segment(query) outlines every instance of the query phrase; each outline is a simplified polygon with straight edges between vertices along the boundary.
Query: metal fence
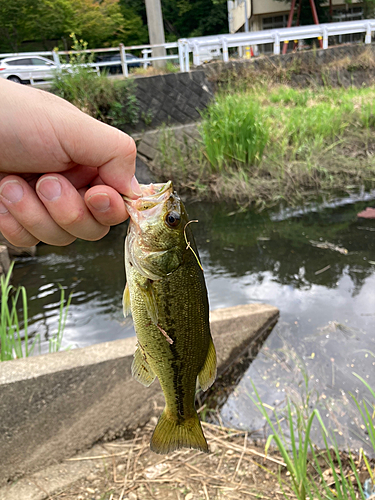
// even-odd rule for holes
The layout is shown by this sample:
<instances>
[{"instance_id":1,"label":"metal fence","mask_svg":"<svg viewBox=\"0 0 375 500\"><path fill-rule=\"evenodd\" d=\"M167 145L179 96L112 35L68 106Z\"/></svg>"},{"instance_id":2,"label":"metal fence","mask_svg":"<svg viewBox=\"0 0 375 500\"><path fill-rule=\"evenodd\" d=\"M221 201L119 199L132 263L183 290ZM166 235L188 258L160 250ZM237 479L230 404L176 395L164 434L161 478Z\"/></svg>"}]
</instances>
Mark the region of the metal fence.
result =
<instances>
[{"instance_id":1,"label":"metal fence","mask_svg":"<svg viewBox=\"0 0 375 500\"><path fill-rule=\"evenodd\" d=\"M118 61L107 61L90 63L98 72L100 67L108 67L121 64L121 70L124 77L129 77L129 66L133 63L127 60L127 55L135 51L142 54L141 63L144 68L156 61L164 60L179 61L180 72L190 72L190 54L193 54L193 65L198 66L210 59L213 54L221 57L224 62L229 61L229 49L236 48L240 50L244 47L254 47L265 44L273 44L273 54L280 54L280 46L282 42L287 43L291 40L295 41L312 39L316 38L323 41L323 49L327 49L329 44L329 37L351 34L364 34L364 43L371 44L372 35L375 30L375 19L363 20L304 26L266 30L255 32L228 34L181 39L177 42L155 45L125 46L121 43L119 47L100 49L90 49L83 51L52 51L32 52L12 54L0 54L0 59L5 57L18 56L26 57L40 55L52 58L57 68L61 68L65 66L61 61L61 57L68 57L72 54L83 53L95 54L100 53L118 53L120 56ZM173 52L160 57L152 57L153 49L162 47ZM34 85L34 79L28 69L27 71L30 82Z\"/></svg>"},{"instance_id":2,"label":"metal fence","mask_svg":"<svg viewBox=\"0 0 375 500\"><path fill-rule=\"evenodd\" d=\"M375 19L368 19L355 21L321 24L259 31L255 32L229 34L181 39L177 42L179 43L180 63L181 71L190 71L190 53L193 53L193 63L196 67L201 64L201 53L208 50L220 50L222 54L222 58L225 62L229 60L229 49L266 44L273 44L273 54L280 54L280 44L283 42L306 40L316 38L323 41L323 49L327 49L329 44L329 38L338 35L342 35L360 33L364 33L364 42L367 44L371 43L372 34L375 30Z\"/></svg>"}]
</instances>

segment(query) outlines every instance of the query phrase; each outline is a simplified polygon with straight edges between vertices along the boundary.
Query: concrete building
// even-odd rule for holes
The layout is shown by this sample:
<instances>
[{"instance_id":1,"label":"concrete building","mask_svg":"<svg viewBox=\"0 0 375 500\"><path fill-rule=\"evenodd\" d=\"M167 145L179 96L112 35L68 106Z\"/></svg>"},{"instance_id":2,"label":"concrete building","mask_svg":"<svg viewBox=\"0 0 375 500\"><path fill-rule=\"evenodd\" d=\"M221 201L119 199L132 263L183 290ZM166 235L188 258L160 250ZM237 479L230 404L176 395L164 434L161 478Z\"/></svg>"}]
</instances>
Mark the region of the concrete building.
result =
<instances>
[{"instance_id":1,"label":"concrete building","mask_svg":"<svg viewBox=\"0 0 375 500\"><path fill-rule=\"evenodd\" d=\"M228 0L228 7L229 27L231 34L240 31L244 31L245 19L245 9L249 20L249 31L259 31L267 29L274 29L286 27L291 3L274 0ZM332 21L334 22L358 20L363 18L363 13L362 2L358 0L353 0L351 5L346 4L344 0L332 0ZM307 4L309 0L304 0ZM327 8L329 3L327 0ZM344 41L351 41L346 39Z\"/></svg>"}]
</instances>

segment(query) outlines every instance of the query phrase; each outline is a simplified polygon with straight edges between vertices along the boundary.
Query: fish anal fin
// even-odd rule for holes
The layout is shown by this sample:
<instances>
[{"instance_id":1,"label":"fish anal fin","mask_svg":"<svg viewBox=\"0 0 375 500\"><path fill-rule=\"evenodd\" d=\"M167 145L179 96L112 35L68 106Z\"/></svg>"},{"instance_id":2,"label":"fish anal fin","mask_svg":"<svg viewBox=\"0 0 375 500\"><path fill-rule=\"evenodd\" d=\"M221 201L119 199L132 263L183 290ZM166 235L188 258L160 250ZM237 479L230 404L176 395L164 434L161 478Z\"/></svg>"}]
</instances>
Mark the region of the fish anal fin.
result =
<instances>
[{"instance_id":1,"label":"fish anal fin","mask_svg":"<svg viewBox=\"0 0 375 500\"><path fill-rule=\"evenodd\" d=\"M165 454L181 448L192 448L200 450L204 452L210 452L202 430L198 415L196 413L191 417L180 421L171 415L166 406L160 418L151 439L150 449L159 454Z\"/></svg>"},{"instance_id":2,"label":"fish anal fin","mask_svg":"<svg viewBox=\"0 0 375 500\"><path fill-rule=\"evenodd\" d=\"M210 341L208 351L204 364L201 370L198 375L199 384L204 392L212 385L216 378L217 368L216 351L212 339Z\"/></svg>"},{"instance_id":3,"label":"fish anal fin","mask_svg":"<svg viewBox=\"0 0 375 500\"><path fill-rule=\"evenodd\" d=\"M124 317L127 317L131 312L130 292L129 290L128 283L126 283L126 284L123 295L123 311Z\"/></svg>"},{"instance_id":4,"label":"fish anal fin","mask_svg":"<svg viewBox=\"0 0 375 500\"><path fill-rule=\"evenodd\" d=\"M140 347L138 347L135 352L134 357L132 364L131 370L133 378L146 387L149 387L155 379L156 376L152 369L148 363Z\"/></svg>"}]
</instances>

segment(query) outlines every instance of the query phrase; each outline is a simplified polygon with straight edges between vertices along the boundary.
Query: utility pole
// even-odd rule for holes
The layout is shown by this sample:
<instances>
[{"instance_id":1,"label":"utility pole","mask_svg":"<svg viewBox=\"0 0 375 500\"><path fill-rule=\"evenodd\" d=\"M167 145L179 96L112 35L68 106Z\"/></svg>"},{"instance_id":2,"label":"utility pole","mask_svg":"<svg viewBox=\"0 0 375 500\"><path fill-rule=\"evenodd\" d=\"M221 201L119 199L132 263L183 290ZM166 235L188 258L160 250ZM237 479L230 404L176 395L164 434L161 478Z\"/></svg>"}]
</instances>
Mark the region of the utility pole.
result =
<instances>
[{"instance_id":1,"label":"utility pole","mask_svg":"<svg viewBox=\"0 0 375 500\"><path fill-rule=\"evenodd\" d=\"M244 0L244 4L245 20L245 32L248 33L249 31L249 22L248 13L247 4L247 0Z\"/></svg>"},{"instance_id":2,"label":"utility pole","mask_svg":"<svg viewBox=\"0 0 375 500\"><path fill-rule=\"evenodd\" d=\"M165 42L164 30L162 13L161 4L160 0L145 0L148 28L150 44L155 45L164 44ZM152 50L152 57L162 57L166 55L166 51L165 47L157 47ZM163 68L166 64L166 60L161 60L159 61L153 61L153 66L157 68Z\"/></svg>"}]
</instances>

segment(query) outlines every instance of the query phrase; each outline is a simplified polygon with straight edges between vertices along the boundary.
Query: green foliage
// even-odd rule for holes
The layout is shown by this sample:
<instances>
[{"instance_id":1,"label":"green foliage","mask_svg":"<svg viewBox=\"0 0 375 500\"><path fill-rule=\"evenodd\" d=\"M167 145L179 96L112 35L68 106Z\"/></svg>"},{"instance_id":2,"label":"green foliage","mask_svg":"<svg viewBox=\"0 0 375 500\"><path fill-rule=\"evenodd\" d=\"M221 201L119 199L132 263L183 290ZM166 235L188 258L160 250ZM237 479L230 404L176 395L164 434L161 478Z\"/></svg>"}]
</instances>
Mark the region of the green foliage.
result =
<instances>
[{"instance_id":1,"label":"green foliage","mask_svg":"<svg viewBox=\"0 0 375 500\"><path fill-rule=\"evenodd\" d=\"M208 35L228 32L228 17L227 4L226 0L162 0L162 8L166 38L170 41L183 37ZM144 25L148 25L144 0L120 0L120 4L124 6L132 9L142 18Z\"/></svg>"},{"instance_id":2,"label":"green foliage","mask_svg":"<svg viewBox=\"0 0 375 500\"><path fill-rule=\"evenodd\" d=\"M274 409L271 416L269 411L263 403L254 385L254 395L248 395L264 417L272 432L266 441L265 452L267 453L271 443L274 442L282 456L290 475L290 482L279 478L280 487L285 497L290 498L286 493L286 487L291 486L293 492L298 500L307 500L313 498L317 500L354 500L358 499L365 500L365 496L355 462L350 450L348 451L350 472L348 474L347 465L343 463L341 454L334 436L329 436L317 408L312 405L310 398L311 393L308 387L308 378L306 374L305 379L305 399L302 394L302 401L296 401L287 397L285 411L281 412ZM375 452L375 433L372 415L374 405L372 404L369 412L367 403L363 403L365 412L356 398L352 395L366 429L370 436L373 452ZM314 418L318 421L322 434L324 445L322 450L317 451L311 440L311 428ZM367 458L363 453L363 458L371 478L373 479L373 472ZM356 375L365 385L369 390L374 399L375 393L364 379Z\"/></svg>"},{"instance_id":3,"label":"green foliage","mask_svg":"<svg viewBox=\"0 0 375 500\"><path fill-rule=\"evenodd\" d=\"M135 125L138 121L140 113L137 99L135 95L135 82L129 79L125 80L109 80L104 73L98 73L87 64L92 62L92 56L88 56L84 53L71 54L71 67L56 74L53 83L52 92L70 102L91 116L97 119L121 129L127 124ZM71 34L74 50L87 50L87 43L82 40L77 40L75 34Z\"/></svg>"},{"instance_id":4,"label":"green foliage","mask_svg":"<svg viewBox=\"0 0 375 500\"><path fill-rule=\"evenodd\" d=\"M165 134L161 137L161 144L163 172L168 172L180 190L185 188L204 198L222 198L235 201L244 206L253 204L260 209L285 202L291 205L301 205L320 198L322 191L328 197L361 188L370 189L375 187L375 158L364 151L372 150L375 138L375 87L361 88L316 88L298 89L253 79L252 85L240 86L235 95L228 91L222 91L203 114L199 140L185 148ZM180 147L182 158L168 153Z\"/></svg>"},{"instance_id":5,"label":"green foliage","mask_svg":"<svg viewBox=\"0 0 375 500\"><path fill-rule=\"evenodd\" d=\"M221 171L227 166L237 166L242 163L251 166L259 163L262 157L264 148L268 140L269 132L260 110L259 104L253 100L251 95L234 95L218 96L215 102L211 104L203 115L203 121L200 130L205 148L205 152L214 172Z\"/></svg>"},{"instance_id":6,"label":"green foliage","mask_svg":"<svg viewBox=\"0 0 375 500\"><path fill-rule=\"evenodd\" d=\"M26 41L36 47L47 49L51 49L57 45L67 51L70 47L69 33L75 32L79 38L84 38L93 47L102 47L118 45L121 41L124 45L148 42L147 31L140 16L135 13L134 9L121 6L118 0L49 0L0 0L0 50L15 52L22 50L22 43Z\"/></svg>"},{"instance_id":7,"label":"green foliage","mask_svg":"<svg viewBox=\"0 0 375 500\"><path fill-rule=\"evenodd\" d=\"M30 346L29 344L28 323L28 314L27 293L25 287L21 286L16 289L10 284L10 280L14 264L13 262L6 276L1 275L0 280L0 361L4 361L31 356L37 343L41 339L37 334ZM71 293L65 306L65 291L61 288L59 321L57 333L49 340L49 352L57 352L61 347L62 339L71 300ZM22 308L22 318L19 317L18 309ZM23 340L21 335L23 329Z\"/></svg>"}]
</instances>

